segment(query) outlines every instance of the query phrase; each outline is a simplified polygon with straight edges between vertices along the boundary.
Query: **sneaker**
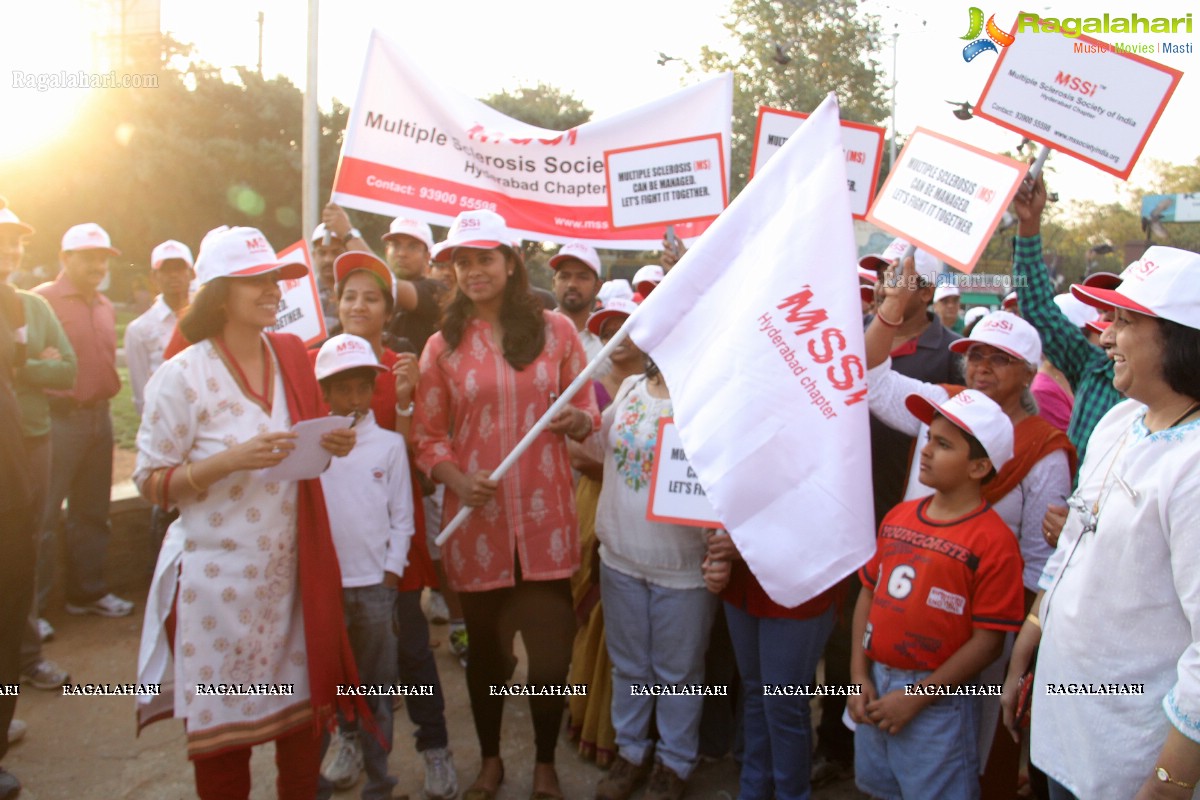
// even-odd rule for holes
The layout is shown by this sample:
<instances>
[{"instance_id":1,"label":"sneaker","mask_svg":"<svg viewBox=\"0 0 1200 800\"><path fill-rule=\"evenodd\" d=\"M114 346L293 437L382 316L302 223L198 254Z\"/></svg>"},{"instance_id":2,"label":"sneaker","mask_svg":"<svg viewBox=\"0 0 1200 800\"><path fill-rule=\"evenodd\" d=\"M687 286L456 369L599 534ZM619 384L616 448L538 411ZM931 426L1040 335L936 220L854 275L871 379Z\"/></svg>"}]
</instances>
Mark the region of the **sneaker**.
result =
<instances>
[{"instance_id":1,"label":"sneaker","mask_svg":"<svg viewBox=\"0 0 1200 800\"><path fill-rule=\"evenodd\" d=\"M70 677L68 672L60 667L53 661L46 659L41 659L31 669L22 670L21 679L32 684L34 688L45 690L58 689L69 681Z\"/></svg>"},{"instance_id":2,"label":"sneaker","mask_svg":"<svg viewBox=\"0 0 1200 800\"><path fill-rule=\"evenodd\" d=\"M12 719L9 724L7 732L7 742L10 746L22 740L26 734L28 725L23 721L18 719Z\"/></svg>"},{"instance_id":3,"label":"sneaker","mask_svg":"<svg viewBox=\"0 0 1200 800\"><path fill-rule=\"evenodd\" d=\"M364 766L362 751L356 734L346 734L339 730L331 736L329 748L321 766L321 776L331 783L336 790L345 790L355 785L358 781Z\"/></svg>"},{"instance_id":4,"label":"sneaker","mask_svg":"<svg viewBox=\"0 0 1200 800\"><path fill-rule=\"evenodd\" d=\"M626 800L647 777L650 772L650 761L637 765L618 755L607 773L599 782L596 789L595 800Z\"/></svg>"},{"instance_id":5,"label":"sneaker","mask_svg":"<svg viewBox=\"0 0 1200 800\"><path fill-rule=\"evenodd\" d=\"M674 771L659 762L655 764L654 768L650 775L649 786L643 796L643 800L681 800L686 787L686 781L678 776Z\"/></svg>"},{"instance_id":6,"label":"sneaker","mask_svg":"<svg viewBox=\"0 0 1200 800\"><path fill-rule=\"evenodd\" d=\"M67 602L66 608L67 612L74 615L82 615L93 614L106 617L123 617L131 614L134 608L133 603L109 593L102 597L86 605L75 605Z\"/></svg>"},{"instance_id":7,"label":"sneaker","mask_svg":"<svg viewBox=\"0 0 1200 800\"><path fill-rule=\"evenodd\" d=\"M450 614L444 598L441 592L437 591L431 591L430 595L428 616L431 622L438 625L447 624L450 620Z\"/></svg>"},{"instance_id":8,"label":"sneaker","mask_svg":"<svg viewBox=\"0 0 1200 800\"><path fill-rule=\"evenodd\" d=\"M451 800L457 796L459 792L456 773L450 749L444 747L427 749L422 754L425 764L424 795L429 800Z\"/></svg>"},{"instance_id":9,"label":"sneaker","mask_svg":"<svg viewBox=\"0 0 1200 800\"><path fill-rule=\"evenodd\" d=\"M0 767L0 800L7 800L17 797L21 790L21 785L18 779L11 773Z\"/></svg>"},{"instance_id":10,"label":"sneaker","mask_svg":"<svg viewBox=\"0 0 1200 800\"><path fill-rule=\"evenodd\" d=\"M462 667L466 668L468 653L468 635L464 623L451 623L449 638L449 643L451 651L459 660Z\"/></svg>"},{"instance_id":11,"label":"sneaker","mask_svg":"<svg viewBox=\"0 0 1200 800\"><path fill-rule=\"evenodd\" d=\"M38 618L37 623L38 631L41 642L44 643L53 639L55 635L55 630L47 620L43 618Z\"/></svg>"}]
</instances>

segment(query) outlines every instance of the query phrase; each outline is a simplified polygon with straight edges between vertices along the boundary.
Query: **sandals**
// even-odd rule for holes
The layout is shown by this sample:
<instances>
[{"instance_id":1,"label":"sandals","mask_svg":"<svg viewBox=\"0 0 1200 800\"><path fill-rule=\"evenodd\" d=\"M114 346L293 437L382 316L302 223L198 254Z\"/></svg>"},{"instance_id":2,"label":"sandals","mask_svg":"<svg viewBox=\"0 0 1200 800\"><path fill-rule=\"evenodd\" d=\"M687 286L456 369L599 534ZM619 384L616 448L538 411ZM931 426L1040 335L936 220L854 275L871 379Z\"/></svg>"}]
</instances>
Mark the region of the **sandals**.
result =
<instances>
[{"instance_id":1,"label":"sandals","mask_svg":"<svg viewBox=\"0 0 1200 800\"><path fill-rule=\"evenodd\" d=\"M494 800L496 796L500 786L503 782L505 776L503 764L501 762L501 772L495 788L490 789L478 787L470 788L462 795L462 800Z\"/></svg>"}]
</instances>

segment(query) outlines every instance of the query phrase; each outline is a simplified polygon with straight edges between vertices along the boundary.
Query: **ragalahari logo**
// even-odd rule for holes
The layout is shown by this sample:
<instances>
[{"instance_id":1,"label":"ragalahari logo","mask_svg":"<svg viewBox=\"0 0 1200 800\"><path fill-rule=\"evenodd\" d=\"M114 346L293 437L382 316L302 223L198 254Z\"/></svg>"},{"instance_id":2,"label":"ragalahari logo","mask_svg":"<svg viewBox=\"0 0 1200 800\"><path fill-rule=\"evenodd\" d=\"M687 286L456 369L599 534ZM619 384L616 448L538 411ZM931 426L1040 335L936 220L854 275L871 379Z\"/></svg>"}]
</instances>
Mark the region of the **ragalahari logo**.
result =
<instances>
[{"instance_id":1,"label":"ragalahari logo","mask_svg":"<svg viewBox=\"0 0 1200 800\"><path fill-rule=\"evenodd\" d=\"M983 11L977 7L970 7L969 12L969 28L967 33L960 38L964 40L972 40L963 48L963 57L965 62L970 62L985 51L999 52L997 45L1001 47L1010 46L1016 39L998 27L995 22L994 14L988 17L985 26ZM986 32L986 38L979 38L981 33Z\"/></svg>"}]
</instances>

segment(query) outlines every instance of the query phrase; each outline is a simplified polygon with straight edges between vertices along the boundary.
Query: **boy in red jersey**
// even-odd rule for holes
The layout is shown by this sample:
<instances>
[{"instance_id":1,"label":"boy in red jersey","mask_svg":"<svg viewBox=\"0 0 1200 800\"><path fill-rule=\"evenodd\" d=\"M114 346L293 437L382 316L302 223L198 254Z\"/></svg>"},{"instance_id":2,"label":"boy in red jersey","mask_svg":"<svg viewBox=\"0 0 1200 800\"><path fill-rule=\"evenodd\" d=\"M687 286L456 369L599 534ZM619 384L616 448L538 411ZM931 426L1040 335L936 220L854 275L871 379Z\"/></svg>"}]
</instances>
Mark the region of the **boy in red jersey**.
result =
<instances>
[{"instance_id":1,"label":"boy in red jersey","mask_svg":"<svg viewBox=\"0 0 1200 800\"><path fill-rule=\"evenodd\" d=\"M859 571L864 585L854 612L851 664L852 679L863 691L848 702L849 715L855 723L856 784L873 798L979 798L978 719L981 697L970 687L981 670L1000 656L1006 631L1018 631L1023 614L1022 563L1017 542L1009 528L982 498L980 488L1013 456L1013 426L1001 407L980 392L965 389L940 407L915 394L906 399L910 413L930 425L929 438L920 451L920 481L936 491L932 496L898 505L882 520L875 556Z\"/></svg>"}]
</instances>

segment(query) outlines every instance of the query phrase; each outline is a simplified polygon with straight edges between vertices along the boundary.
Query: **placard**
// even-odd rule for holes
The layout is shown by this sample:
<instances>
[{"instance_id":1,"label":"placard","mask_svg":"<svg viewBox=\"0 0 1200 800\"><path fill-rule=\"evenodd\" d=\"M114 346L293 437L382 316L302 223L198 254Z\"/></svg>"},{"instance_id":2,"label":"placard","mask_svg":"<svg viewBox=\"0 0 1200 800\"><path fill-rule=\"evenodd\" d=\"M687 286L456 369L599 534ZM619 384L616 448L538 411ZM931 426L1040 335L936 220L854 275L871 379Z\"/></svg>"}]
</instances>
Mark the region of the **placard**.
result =
<instances>
[{"instance_id":1,"label":"placard","mask_svg":"<svg viewBox=\"0 0 1200 800\"><path fill-rule=\"evenodd\" d=\"M610 223L613 229L712 221L719 215L726 205L727 194L722 143L719 135L714 134L604 151Z\"/></svg>"},{"instance_id":2,"label":"placard","mask_svg":"<svg viewBox=\"0 0 1200 800\"><path fill-rule=\"evenodd\" d=\"M1159 222L1195 222L1200 221L1200 193L1183 193L1177 194L1159 195L1155 194L1143 196L1141 206L1141 217L1148 219L1155 219Z\"/></svg>"},{"instance_id":3,"label":"placard","mask_svg":"<svg viewBox=\"0 0 1200 800\"><path fill-rule=\"evenodd\" d=\"M277 314L277 323L269 330L294 334L303 340L310 347L324 341L328 336L322 311L315 272L307 241L302 240L277 253L277 259L281 261L292 258L298 252L302 253L304 262L308 267L308 274L301 278L279 281L282 296Z\"/></svg>"},{"instance_id":4,"label":"placard","mask_svg":"<svg viewBox=\"0 0 1200 800\"><path fill-rule=\"evenodd\" d=\"M885 133L884 128L841 119L841 137L846 158L847 183L851 198L852 215L856 219L865 219L876 186L881 165ZM750 180L801 125L809 114L760 106L749 173Z\"/></svg>"},{"instance_id":5,"label":"placard","mask_svg":"<svg viewBox=\"0 0 1200 800\"><path fill-rule=\"evenodd\" d=\"M867 215L869 221L927 251L965 272L970 273L1027 172L1028 166L1009 158L991 153L919 127L908 140Z\"/></svg>"},{"instance_id":6,"label":"placard","mask_svg":"<svg viewBox=\"0 0 1200 800\"><path fill-rule=\"evenodd\" d=\"M1013 26L1014 42L1003 49L975 107L974 113L1057 150L1071 155L1126 180L1182 75L1180 71L1151 61L1132 52L1082 34L1067 36L1055 31L1018 31L1021 15Z\"/></svg>"},{"instance_id":7,"label":"placard","mask_svg":"<svg viewBox=\"0 0 1200 800\"><path fill-rule=\"evenodd\" d=\"M646 518L650 521L708 528L719 528L723 527L689 463L683 449L673 418L660 418Z\"/></svg>"}]
</instances>

